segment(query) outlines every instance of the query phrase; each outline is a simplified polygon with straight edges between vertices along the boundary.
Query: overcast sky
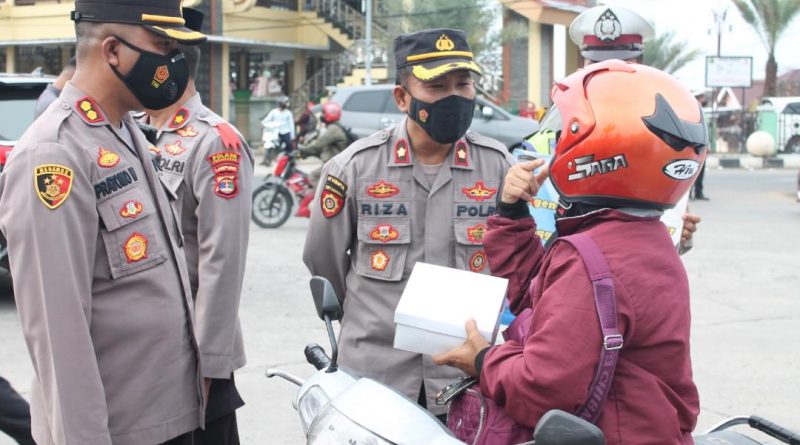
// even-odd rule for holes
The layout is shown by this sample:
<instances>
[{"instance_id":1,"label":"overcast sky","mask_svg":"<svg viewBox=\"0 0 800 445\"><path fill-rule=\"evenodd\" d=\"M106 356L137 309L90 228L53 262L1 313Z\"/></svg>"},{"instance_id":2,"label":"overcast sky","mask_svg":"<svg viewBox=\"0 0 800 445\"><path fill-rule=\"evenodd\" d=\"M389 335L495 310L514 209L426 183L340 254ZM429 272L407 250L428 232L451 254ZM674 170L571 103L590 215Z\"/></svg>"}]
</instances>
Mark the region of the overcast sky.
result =
<instances>
[{"instance_id":1,"label":"overcast sky","mask_svg":"<svg viewBox=\"0 0 800 445\"><path fill-rule=\"evenodd\" d=\"M653 23L658 33L668 30L676 31L676 38L685 41L689 47L700 49L702 55L675 74L688 88L694 90L703 88L705 76L705 55L716 55L717 36L713 13L715 8L722 9L727 6L728 10L722 37L721 56L753 56L753 79L763 79L767 57L767 50L753 29L743 19L734 5L728 0L606 0L601 3L627 7L638 12ZM800 13L783 34L777 47L776 57L780 74L790 69L800 68Z\"/></svg>"}]
</instances>

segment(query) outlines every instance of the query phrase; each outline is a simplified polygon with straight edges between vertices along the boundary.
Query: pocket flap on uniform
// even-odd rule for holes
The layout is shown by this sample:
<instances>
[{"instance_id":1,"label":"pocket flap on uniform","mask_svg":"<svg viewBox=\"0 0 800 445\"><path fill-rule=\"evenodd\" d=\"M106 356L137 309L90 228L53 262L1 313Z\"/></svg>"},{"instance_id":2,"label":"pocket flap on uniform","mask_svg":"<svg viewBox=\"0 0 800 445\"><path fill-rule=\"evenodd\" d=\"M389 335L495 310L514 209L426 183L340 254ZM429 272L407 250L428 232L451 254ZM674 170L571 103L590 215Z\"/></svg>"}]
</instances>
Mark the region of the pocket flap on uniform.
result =
<instances>
[{"instance_id":1,"label":"pocket flap on uniform","mask_svg":"<svg viewBox=\"0 0 800 445\"><path fill-rule=\"evenodd\" d=\"M143 218L154 213L152 201L144 196L139 190L131 190L100 203L97 207L99 215L108 231L112 231Z\"/></svg>"},{"instance_id":2,"label":"pocket flap on uniform","mask_svg":"<svg viewBox=\"0 0 800 445\"><path fill-rule=\"evenodd\" d=\"M454 224L455 236L456 240L459 244L480 246L478 245L483 245L483 239L488 227L486 220L479 220L465 221L456 221Z\"/></svg>"},{"instance_id":3,"label":"pocket flap on uniform","mask_svg":"<svg viewBox=\"0 0 800 445\"><path fill-rule=\"evenodd\" d=\"M360 219L358 222L358 238L361 242L369 244L407 244L411 242L410 229L410 221L406 220L374 219Z\"/></svg>"}]
</instances>

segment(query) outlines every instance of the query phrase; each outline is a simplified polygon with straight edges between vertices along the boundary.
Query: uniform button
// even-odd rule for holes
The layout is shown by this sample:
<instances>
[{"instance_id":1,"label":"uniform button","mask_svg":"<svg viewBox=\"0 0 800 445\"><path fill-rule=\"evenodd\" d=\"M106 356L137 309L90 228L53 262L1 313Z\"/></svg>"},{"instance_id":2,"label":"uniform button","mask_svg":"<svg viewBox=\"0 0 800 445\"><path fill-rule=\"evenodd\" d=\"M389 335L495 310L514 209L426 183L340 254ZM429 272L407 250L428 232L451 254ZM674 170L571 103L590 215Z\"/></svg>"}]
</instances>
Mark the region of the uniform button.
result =
<instances>
[{"instance_id":1,"label":"uniform button","mask_svg":"<svg viewBox=\"0 0 800 445\"><path fill-rule=\"evenodd\" d=\"M380 138L383 139L387 139L388 137L388 133L385 131L381 131L381 133L379 135Z\"/></svg>"},{"instance_id":2,"label":"uniform button","mask_svg":"<svg viewBox=\"0 0 800 445\"><path fill-rule=\"evenodd\" d=\"M206 112L203 112L199 113L199 116L202 117L207 117L208 115L208 113Z\"/></svg>"},{"instance_id":3,"label":"uniform button","mask_svg":"<svg viewBox=\"0 0 800 445\"><path fill-rule=\"evenodd\" d=\"M468 132L467 135L468 140L472 141L473 143L477 138L477 137L476 133L472 132Z\"/></svg>"},{"instance_id":4,"label":"uniform button","mask_svg":"<svg viewBox=\"0 0 800 445\"><path fill-rule=\"evenodd\" d=\"M61 105L62 109L66 110L70 109L70 105L66 103L62 103Z\"/></svg>"}]
</instances>

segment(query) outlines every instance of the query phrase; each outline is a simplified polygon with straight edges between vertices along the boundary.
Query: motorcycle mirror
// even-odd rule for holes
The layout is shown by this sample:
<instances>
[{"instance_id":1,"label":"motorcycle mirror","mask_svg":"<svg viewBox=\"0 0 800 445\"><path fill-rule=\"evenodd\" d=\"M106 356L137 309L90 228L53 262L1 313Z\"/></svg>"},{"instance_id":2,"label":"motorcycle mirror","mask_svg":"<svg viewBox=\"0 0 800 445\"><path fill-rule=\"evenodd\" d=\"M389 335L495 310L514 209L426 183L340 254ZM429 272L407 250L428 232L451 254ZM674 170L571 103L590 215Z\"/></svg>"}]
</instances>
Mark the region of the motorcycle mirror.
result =
<instances>
[{"instance_id":1,"label":"motorcycle mirror","mask_svg":"<svg viewBox=\"0 0 800 445\"><path fill-rule=\"evenodd\" d=\"M536 426L534 432L534 443L537 445L605 445L605 440L603 434L599 428L583 419L577 417L560 410L550 410L540 420Z\"/></svg>"},{"instance_id":2,"label":"motorcycle mirror","mask_svg":"<svg viewBox=\"0 0 800 445\"><path fill-rule=\"evenodd\" d=\"M310 281L310 286L316 309L320 319L325 320L326 314L330 320L341 320L343 313L339 300L331 283L325 278L318 276L313 276Z\"/></svg>"},{"instance_id":3,"label":"motorcycle mirror","mask_svg":"<svg viewBox=\"0 0 800 445\"><path fill-rule=\"evenodd\" d=\"M482 114L483 118L487 120L491 120L493 117L494 112L492 108L487 105L485 106L484 106L482 110Z\"/></svg>"}]
</instances>

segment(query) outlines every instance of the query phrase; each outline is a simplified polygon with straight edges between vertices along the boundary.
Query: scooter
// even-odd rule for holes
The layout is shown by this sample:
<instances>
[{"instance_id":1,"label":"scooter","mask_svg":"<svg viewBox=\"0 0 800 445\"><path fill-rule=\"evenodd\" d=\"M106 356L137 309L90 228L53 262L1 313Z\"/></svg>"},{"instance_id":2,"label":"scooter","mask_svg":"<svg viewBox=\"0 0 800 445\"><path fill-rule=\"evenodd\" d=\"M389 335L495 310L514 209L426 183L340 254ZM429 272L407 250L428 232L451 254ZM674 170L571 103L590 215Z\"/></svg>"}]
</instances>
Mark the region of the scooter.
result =
<instances>
[{"instance_id":1,"label":"scooter","mask_svg":"<svg viewBox=\"0 0 800 445\"><path fill-rule=\"evenodd\" d=\"M281 124L277 122L268 122L266 123L262 123L262 142L265 152L263 163L270 165L282 150L281 143L279 136L279 129Z\"/></svg>"},{"instance_id":2,"label":"scooter","mask_svg":"<svg viewBox=\"0 0 800 445\"><path fill-rule=\"evenodd\" d=\"M305 381L287 372L276 369L268 369L265 374L269 378L277 376L295 384L299 387L293 406L298 412L301 424L309 445L327 444L416 445L422 444L439 445L465 445L452 435L450 431L432 415L409 398L382 384L367 378L361 378L337 365L338 350L332 322L341 320L343 313L340 303L330 282L321 277L312 277L310 285L318 316L325 321L331 344L332 358L328 357L323 349L315 344L308 345L304 350L307 361L318 370L312 377ZM605 443L602 433L596 426L562 411L554 410L547 413L540 421L535 430L533 440L521 445L601 445Z\"/></svg>"}]
</instances>

